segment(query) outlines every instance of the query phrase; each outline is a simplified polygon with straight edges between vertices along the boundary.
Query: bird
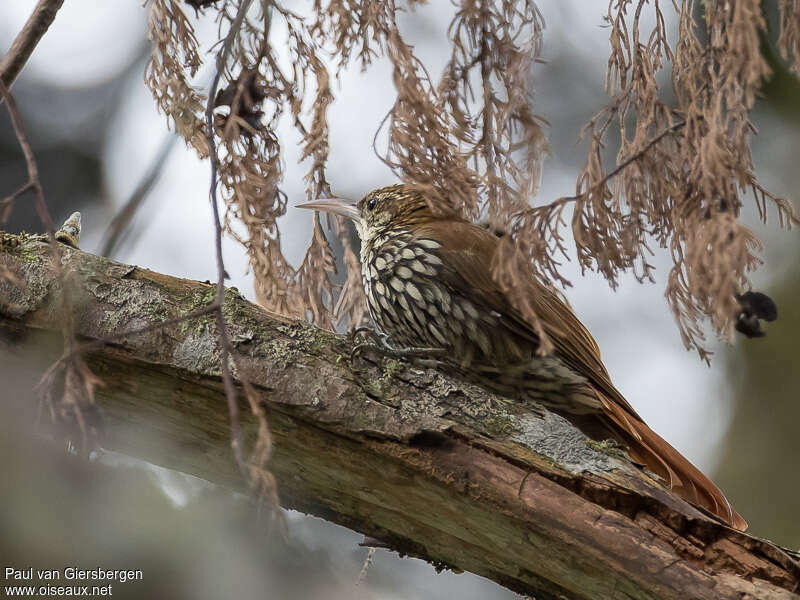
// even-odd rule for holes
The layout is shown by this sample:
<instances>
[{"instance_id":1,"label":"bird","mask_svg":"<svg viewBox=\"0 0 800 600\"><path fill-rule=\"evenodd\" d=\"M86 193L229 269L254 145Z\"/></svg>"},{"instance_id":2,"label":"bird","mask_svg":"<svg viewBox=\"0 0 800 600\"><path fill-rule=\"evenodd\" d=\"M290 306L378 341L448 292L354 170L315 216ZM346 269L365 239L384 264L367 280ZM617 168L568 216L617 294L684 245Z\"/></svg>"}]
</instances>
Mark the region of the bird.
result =
<instances>
[{"instance_id":1,"label":"bird","mask_svg":"<svg viewBox=\"0 0 800 600\"><path fill-rule=\"evenodd\" d=\"M341 198L318 199L297 206L351 218L361 243L360 256L362 281L370 316L381 334L396 348L438 349L446 361L489 387L508 397L536 401L566 417L591 437L616 440L626 446L633 461L661 477L677 495L707 511L732 528L744 531L748 523L734 510L720 489L687 459L649 427L612 382L594 339L566 302L553 289L535 279L532 273L525 289L533 291L528 301L539 319L538 327L523 315L493 277L492 261L500 243L500 235L446 210L432 210L424 189L410 184L398 184L373 190L357 202ZM549 339L552 349L544 355L542 351L542 332Z\"/></svg>"}]
</instances>

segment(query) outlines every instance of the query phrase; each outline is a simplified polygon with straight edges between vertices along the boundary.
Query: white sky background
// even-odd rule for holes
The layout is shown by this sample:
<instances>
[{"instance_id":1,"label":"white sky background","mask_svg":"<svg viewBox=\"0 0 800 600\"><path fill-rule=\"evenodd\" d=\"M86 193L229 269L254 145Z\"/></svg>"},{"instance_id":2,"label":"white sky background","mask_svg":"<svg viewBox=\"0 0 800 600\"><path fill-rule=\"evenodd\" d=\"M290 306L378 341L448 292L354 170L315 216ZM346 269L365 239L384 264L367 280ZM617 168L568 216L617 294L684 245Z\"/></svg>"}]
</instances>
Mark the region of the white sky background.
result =
<instances>
[{"instance_id":1,"label":"white sky background","mask_svg":"<svg viewBox=\"0 0 800 600\"><path fill-rule=\"evenodd\" d=\"M685 352L663 295L669 258L662 252L653 261L660 268L656 285L639 285L629 276L615 293L602 278L592 273L582 278L574 263L564 270L575 286L568 291L568 298L603 350L603 357L617 386L654 429L703 469L713 471L715 448L727 426L729 415L725 399L729 392L720 359L709 370L694 353ZM539 0L546 23L543 57L548 63L535 67L536 111L550 122L551 149L537 203L573 193L576 175L586 147L574 145L582 125L606 100L603 88L608 57L608 31L602 18L605 4L578 1ZM208 195L209 167L180 143L174 149L144 211L148 226L136 246L124 251L118 259L158 271L202 280L215 278L212 223ZM104 80L127 63L145 35L147 12L138 1L67 0L21 77L49 81L65 86L89 84ZM381 61L364 74L355 66L342 74L340 85L334 84L335 101L330 108L331 151L327 175L336 194L359 197L374 187L395 183L392 173L374 156L371 146L375 129L391 105L395 94L387 61ZM119 208L149 166L165 137L165 119L158 113L140 74L130 79L106 143L105 183L112 203ZM437 1L401 18L402 31L434 77L438 75L447 55L446 29L454 10L449 2ZM786 155L778 135L768 135L778 127L768 121L758 123L762 130L754 152L763 184L779 193L787 191L777 175L782 171L779 158ZM311 213L290 208L280 225L286 256L296 264L301 258L310 236ZM286 125L280 133L285 148L286 186L292 206L306 198L302 180L308 165L298 165L297 135ZM225 263L235 285L252 300L253 288L244 251L234 241L225 242ZM29 15L32 0L4 0L0 34L9 41ZM113 212L84 215L84 249L95 249ZM198 30L198 39L212 42L217 26L207 21ZM777 238L776 228L755 227L764 240ZM665 7L668 24L674 22L672 11ZM281 49L278 29L273 43ZM207 83L208 77L201 74L198 82ZM565 69L577 71L565 77Z\"/></svg>"}]
</instances>

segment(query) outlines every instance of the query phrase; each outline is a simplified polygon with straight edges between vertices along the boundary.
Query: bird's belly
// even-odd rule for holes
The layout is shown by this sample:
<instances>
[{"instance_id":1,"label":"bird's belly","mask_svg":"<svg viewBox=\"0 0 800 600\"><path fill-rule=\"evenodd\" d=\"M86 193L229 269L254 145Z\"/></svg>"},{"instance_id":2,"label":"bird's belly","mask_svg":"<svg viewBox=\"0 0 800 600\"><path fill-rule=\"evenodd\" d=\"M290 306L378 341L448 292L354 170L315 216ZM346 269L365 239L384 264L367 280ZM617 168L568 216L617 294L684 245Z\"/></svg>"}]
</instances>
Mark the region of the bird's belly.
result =
<instances>
[{"instance_id":1,"label":"bird's belly","mask_svg":"<svg viewBox=\"0 0 800 600\"><path fill-rule=\"evenodd\" d=\"M374 246L367 249L362 248L362 279L370 313L377 327L390 337L393 344L406 347L421 347L450 349L456 340L449 326L448 311L451 301L450 295L438 281L438 273L442 263L434 251L440 246L436 241L416 238L402 232L393 236L377 240Z\"/></svg>"},{"instance_id":2,"label":"bird's belly","mask_svg":"<svg viewBox=\"0 0 800 600\"><path fill-rule=\"evenodd\" d=\"M418 282L406 284L396 277L387 277L384 281L378 279L365 282L367 301L370 313L376 325L383 333L387 334L394 345L407 348L431 348L452 349L456 341L441 311L425 299L425 295L432 296L427 286Z\"/></svg>"},{"instance_id":3,"label":"bird's belly","mask_svg":"<svg viewBox=\"0 0 800 600\"><path fill-rule=\"evenodd\" d=\"M441 309L432 317L425 307L412 302L400 292L389 292L384 285L367 287L367 297L370 313L378 329L389 336L392 346L405 349L434 348L445 350L444 355L438 354L434 357L449 365L451 370L504 396L521 400L538 402L552 408L572 413L597 412L599 405L595 398L581 394L587 381L554 356L537 356L534 348L519 348L520 355L508 348L509 336L494 319L474 322L471 316L464 313L460 319L441 317ZM459 302L459 298L451 298L451 302Z\"/></svg>"},{"instance_id":4,"label":"bird's belly","mask_svg":"<svg viewBox=\"0 0 800 600\"><path fill-rule=\"evenodd\" d=\"M439 270L443 265L430 248L420 247L426 240L417 240L404 244L397 240L392 240L393 244L387 244L372 252L362 264L362 278L369 311L377 327L388 336L394 345L409 348L438 348L448 352L447 359L467 366L473 362L500 364L525 356L531 356L535 348L525 348L516 343L509 331L501 331L500 321L501 315L478 305L464 292L450 288L440 278Z\"/></svg>"},{"instance_id":5,"label":"bird's belly","mask_svg":"<svg viewBox=\"0 0 800 600\"><path fill-rule=\"evenodd\" d=\"M554 356L540 356L536 354L536 346L529 341L514 334L511 328L504 326L501 315L476 304L465 294L444 285L438 276L438 267L442 265L433 254L393 239L389 245L373 250L362 259L362 280L370 314L378 329L389 336L389 342L397 348L434 348L444 350L444 361L460 374L508 397L537 401L554 408L575 412L596 412L598 402L592 397L583 397L586 380ZM435 357L442 360L440 353Z\"/></svg>"}]
</instances>

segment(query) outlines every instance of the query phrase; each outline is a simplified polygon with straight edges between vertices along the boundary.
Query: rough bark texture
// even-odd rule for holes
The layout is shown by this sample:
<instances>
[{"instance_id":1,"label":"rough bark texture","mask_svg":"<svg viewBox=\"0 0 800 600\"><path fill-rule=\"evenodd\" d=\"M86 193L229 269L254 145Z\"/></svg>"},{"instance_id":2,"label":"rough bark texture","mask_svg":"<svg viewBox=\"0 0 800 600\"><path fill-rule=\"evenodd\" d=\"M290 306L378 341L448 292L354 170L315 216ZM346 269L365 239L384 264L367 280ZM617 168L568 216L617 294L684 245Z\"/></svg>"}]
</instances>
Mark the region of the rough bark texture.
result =
<instances>
[{"instance_id":1,"label":"rough bark texture","mask_svg":"<svg viewBox=\"0 0 800 600\"><path fill-rule=\"evenodd\" d=\"M401 553L423 558L438 566L471 571L536 599L640 598L645 599L797 599L800 571L797 555L765 541L731 530L669 493L628 461L620 449L590 441L562 417L515 404L470 385L394 360L351 360L349 340L301 322L287 322L250 303L232 289L227 291L224 310L247 376L256 385L267 408L275 449L271 467L278 479L282 504L344 525L381 540ZM219 350L213 319L205 317L164 327L161 331L122 338L87 356L91 368L105 383L97 392L106 420L105 447L232 487L242 486L230 449L227 409L220 379ZM170 277L63 247L65 268L78 274L79 289L73 292L78 336L87 340L102 338L193 312L214 300L213 285ZM58 354L61 295L42 237L0 234L0 262L24 284L21 289L0 278L0 329L14 336L16 347L42 343ZM244 417L243 430L253 436L254 424Z\"/></svg>"}]
</instances>

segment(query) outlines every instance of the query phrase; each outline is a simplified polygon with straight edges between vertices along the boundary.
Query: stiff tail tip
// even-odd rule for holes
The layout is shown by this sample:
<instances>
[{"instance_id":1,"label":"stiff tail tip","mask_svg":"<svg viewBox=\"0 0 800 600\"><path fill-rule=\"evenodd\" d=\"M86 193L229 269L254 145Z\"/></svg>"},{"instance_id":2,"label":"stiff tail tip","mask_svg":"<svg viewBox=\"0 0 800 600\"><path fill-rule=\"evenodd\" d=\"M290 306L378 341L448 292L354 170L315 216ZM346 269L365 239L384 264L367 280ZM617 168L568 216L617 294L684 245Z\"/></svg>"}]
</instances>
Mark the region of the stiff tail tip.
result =
<instances>
[{"instance_id":1,"label":"stiff tail tip","mask_svg":"<svg viewBox=\"0 0 800 600\"><path fill-rule=\"evenodd\" d=\"M641 421L632 419L628 422L633 424L640 440L632 450L646 467L659 475L669 482L671 489L679 496L716 517L734 529L744 531L749 527L744 518L734 510L721 490L706 476L672 446Z\"/></svg>"},{"instance_id":2,"label":"stiff tail tip","mask_svg":"<svg viewBox=\"0 0 800 600\"><path fill-rule=\"evenodd\" d=\"M736 530L745 531L748 526L747 522L734 510L723 493L714 483L672 446L646 425L641 419L627 411L616 402L604 401L603 406L605 414L616 427L610 428L621 435L623 441L628 444L631 457L668 482L670 489L680 497L715 517Z\"/></svg>"}]
</instances>

